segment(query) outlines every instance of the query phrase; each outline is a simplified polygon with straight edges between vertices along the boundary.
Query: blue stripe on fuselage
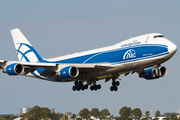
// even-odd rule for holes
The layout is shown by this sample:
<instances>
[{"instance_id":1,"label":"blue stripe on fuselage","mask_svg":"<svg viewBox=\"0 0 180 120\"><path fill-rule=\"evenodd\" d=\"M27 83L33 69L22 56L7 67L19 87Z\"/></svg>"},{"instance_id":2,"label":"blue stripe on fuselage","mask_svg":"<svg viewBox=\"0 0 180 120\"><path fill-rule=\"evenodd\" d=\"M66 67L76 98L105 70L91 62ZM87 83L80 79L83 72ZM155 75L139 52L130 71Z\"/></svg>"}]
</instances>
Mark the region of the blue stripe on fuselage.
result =
<instances>
[{"instance_id":1,"label":"blue stripe on fuselage","mask_svg":"<svg viewBox=\"0 0 180 120\"><path fill-rule=\"evenodd\" d=\"M101 63L105 62L112 63L112 65L131 62L141 60L157 57L169 54L168 50L168 46L162 45L146 44L144 45L140 45L128 47L123 47L116 49L100 52L89 54L82 56L75 57L73 58L56 61L51 62L49 61L45 61L45 60L42 62L53 63ZM40 74L45 71L47 70L45 69L37 68L37 72ZM34 73L32 73L34 76L43 79L50 79L52 78L48 77L43 78ZM63 81L63 79L55 78L52 80L57 81Z\"/></svg>"},{"instance_id":2,"label":"blue stripe on fuselage","mask_svg":"<svg viewBox=\"0 0 180 120\"><path fill-rule=\"evenodd\" d=\"M106 62L110 63L123 62L123 63L130 60L130 61L134 60L145 59L158 56L162 56L162 55L170 53L168 51L168 46L163 45L151 44L147 44L141 45L143 44L129 47L119 47L121 48L106 51L94 53L93 54L89 54L82 56L80 56L72 58L56 61L52 61L52 62L43 60L45 61L42 62L55 63L90 63L101 63Z\"/></svg>"}]
</instances>

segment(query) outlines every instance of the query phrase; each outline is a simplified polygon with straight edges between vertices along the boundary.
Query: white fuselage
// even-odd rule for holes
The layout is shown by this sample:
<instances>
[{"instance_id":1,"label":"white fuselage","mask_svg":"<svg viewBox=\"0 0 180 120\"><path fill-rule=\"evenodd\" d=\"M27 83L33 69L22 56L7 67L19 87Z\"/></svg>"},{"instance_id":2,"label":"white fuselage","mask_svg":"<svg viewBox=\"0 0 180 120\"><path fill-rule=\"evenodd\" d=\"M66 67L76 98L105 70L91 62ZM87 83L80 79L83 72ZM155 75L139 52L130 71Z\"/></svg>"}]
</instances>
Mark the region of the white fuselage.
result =
<instances>
[{"instance_id":1,"label":"white fuselage","mask_svg":"<svg viewBox=\"0 0 180 120\"><path fill-rule=\"evenodd\" d=\"M88 64L109 63L112 65L107 69L103 69L89 70L87 71L91 71L91 74L84 75L80 78L82 79L91 78L95 78L101 76L112 74L123 73L130 71L136 71L140 69L143 69L154 66L158 66L172 57L175 53L177 49L176 45L158 33L151 33L153 34L149 34L143 35L129 39L114 45L110 46L82 52L72 54L54 58L48 59L44 59L43 63L44 62L51 63L72 64L70 65L83 64ZM38 77L42 78L47 79L46 77L40 76L36 70L35 73ZM31 74L27 75L33 76L35 76Z\"/></svg>"}]
</instances>

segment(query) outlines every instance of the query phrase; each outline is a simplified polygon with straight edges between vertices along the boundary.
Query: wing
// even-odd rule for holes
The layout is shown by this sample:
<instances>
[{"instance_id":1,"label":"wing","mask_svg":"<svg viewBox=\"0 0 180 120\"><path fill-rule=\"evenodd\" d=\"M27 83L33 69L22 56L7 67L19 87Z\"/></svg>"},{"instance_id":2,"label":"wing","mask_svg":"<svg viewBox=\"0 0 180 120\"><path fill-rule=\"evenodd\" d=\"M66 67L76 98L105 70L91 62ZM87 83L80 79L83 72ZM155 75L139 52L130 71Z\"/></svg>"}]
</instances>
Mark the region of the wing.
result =
<instances>
[{"instance_id":1,"label":"wing","mask_svg":"<svg viewBox=\"0 0 180 120\"><path fill-rule=\"evenodd\" d=\"M26 62L14 61L10 61L0 60L0 68L3 69L3 72L8 74L9 75L21 75L43 79L50 81L60 82L81 81L86 81L87 83L87 85L96 84L96 81L100 80L105 79L105 82L110 81L108 80L112 79L112 81L116 81L116 80L121 74L125 74L125 76L132 72L132 73L136 72L140 72L144 69L140 70L126 71L124 70L124 66L121 64L117 65L113 65L109 63L87 64L68 64L50 63Z\"/></svg>"},{"instance_id":2,"label":"wing","mask_svg":"<svg viewBox=\"0 0 180 120\"><path fill-rule=\"evenodd\" d=\"M11 75L25 75L31 72L33 72L39 69L41 69L41 72L38 73L42 76L48 77L57 76L64 78L74 78L78 77L78 80L80 77L84 79L87 77L96 75L95 73L99 72L100 71L106 70L112 67L110 63L92 64L67 64L51 63L33 62L26 62L14 61L10 61L0 60L0 68L3 69L3 72L8 74ZM93 74L90 74L91 73Z\"/></svg>"}]
</instances>

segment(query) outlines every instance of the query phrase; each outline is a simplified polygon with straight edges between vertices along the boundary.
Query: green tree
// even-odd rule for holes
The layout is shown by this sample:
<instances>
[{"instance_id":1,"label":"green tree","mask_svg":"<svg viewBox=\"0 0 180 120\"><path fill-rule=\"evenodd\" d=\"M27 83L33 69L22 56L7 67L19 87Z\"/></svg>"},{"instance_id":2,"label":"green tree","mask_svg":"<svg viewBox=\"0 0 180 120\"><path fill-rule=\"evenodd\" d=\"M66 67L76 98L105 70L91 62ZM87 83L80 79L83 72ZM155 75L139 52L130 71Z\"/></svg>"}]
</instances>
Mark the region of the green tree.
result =
<instances>
[{"instance_id":1,"label":"green tree","mask_svg":"<svg viewBox=\"0 0 180 120\"><path fill-rule=\"evenodd\" d=\"M100 115L99 109L97 108L93 108L90 112L91 116L95 116L93 117L98 118Z\"/></svg>"},{"instance_id":2,"label":"green tree","mask_svg":"<svg viewBox=\"0 0 180 120\"><path fill-rule=\"evenodd\" d=\"M146 111L145 113L146 117L146 120L148 120L150 115L150 111Z\"/></svg>"},{"instance_id":3,"label":"green tree","mask_svg":"<svg viewBox=\"0 0 180 120\"><path fill-rule=\"evenodd\" d=\"M10 115L10 120L12 120L16 118L14 115Z\"/></svg>"},{"instance_id":4,"label":"green tree","mask_svg":"<svg viewBox=\"0 0 180 120\"><path fill-rule=\"evenodd\" d=\"M26 114L21 115L22 119L23 120L24 117L29 119L30 120L37 120L42 119L46 120L50 118L52 119L50 120L60 120L63 116L63 114L58 112L59 113L52 113L51 115L51 112L49 108L45 107L40 108L39 106L34 106L33 108L29 110Z\"/></svg>"},{"instance_id":5,"label":"green tree","mask_svg":"<svg viewBox=\"0 0 180 120\"><path fill-rule=\"evenodd\" d=\"M39 115L40 117L40 112L41 108L39 106L35 106L29 110L26 114L26 117L31 120L39 120L40 119Z\"/></svg>"},{"instance_id":6,"label":"green tree","mask_svg":"<svg viewBox=\"0 0 180 120\"><path fill-rule=\"evenodd\" d=\"M87 119L88 119L90 115L89 116L90 112L87 108L85 108L79 112L79 114L82 118Z\"/></svg>"},{"instance_id":7,"label":"green tree","mask_svg":"<svg viewBox=\"0 0 180 120\"><path fill-rule=\"evenodd\" d=\"M56 120L60 119L64 116L62 114L62 117L58 114L60 113L52 113L51 116L51 120Z\"/></svg>"},{"instance_id":8,"label":"green tree","mask_svg":"<svg viewBox=\"0 0 180 120\"><path fill-rule=\"evenodd\" d=\"M104 109L100 111L100 117L101 119L105 119L106 117L111 115L108 109Z\"/></svg>"},{"instance_id":9,"label":"green tree","mask_svg":"<svg viewBox=\"0 0 180 120\"><path fill-rule=\"evenodd\" d=\"M51 113L50 109L46 107L42 107L40 110L39 114L39 118L42 119L43 118L44 119L51 118Z\"/></svg>"},{"instance_id":10,"label":"green tree","mask_svg":"<svg viewBox=\"0 0 180 120\"><path fill-rule=\"evenodd\" d=\"M130 107L127 107L126 106L122 107L119 111L120 117L121 115L121 120L128 120L131 115L131 111L132 111Z\"/></svg>"},{"instance_id":11,"label":"green tree","mask_svg":"<svg viewBox=\"0 0 180 120\"><path fill-rule=\"evenodd\" d=\"M115 120L121 120L121 117L115 116L117 117L114 117Z\"/></svg>"},{"instance_id":12,"label":"green tree","mask_svg":"<svg viewBox=\"0 0 180 120\"><path fill-rule=\"evenodd\" d=\"M155 117L160 117L161 115L159 110L155 111Z\"/></svg>"},{"instance_id":13,"label":"green tree","mask_svg":"<svg viewBox=\"0 0 180 120\"><path fill-rule=\"evenodd\" d=\"M0 120L2 119L3 120L10 120L10 116L12 115L2 115Z\"/></svg>"},{"instance_id":14,"label":"green tree","mask_svg":"<svg viewBox=\"0 0 180 120\"><path fill-rule=\"evenodd\" d=\"M141 120L148 120L146 118L142 118Z\"/></svg>"},{"instance_id":15,"label":"green tree","mask_svg":"<svg viewBox=\"0 0 180 120\"><path fill-rule=\"evenodd\" d=\"M141 108L136 108L132 110L132 114L134 117L134 118L139 120L141 118L142 114L141 110L139 109Z\"/></svg>"},{"instance_id":16,"label":"green tree","mask_svg":"<svg viewBox=\"0 0 180 120\"><path fill-rule=\"evenodd\" d=\"M170 120L177 120L177 114L176 113L172 113L170 116Z\"/></svg>"},{"instance_id":17,"label":"green tree","mask_svg":"<svg viewBox=\"0 0 180 120\"><path fill-rule=\"evenodd\" d=\"M58 113L60 112L56 113L58 117L58 118L62 118L63 117L63 113Z\"/></svg>"},{"instance_id":18,"label":"green tree","mask_svg":"<svg viewBox=\"0 0 180 120\"><path fill-rule=\"evenodd\" d=\"M73 114L71 118L74 120L76 118L76 114Z\"/></svg>"},{"instance_id":19,"label":"green tree","mask_svg":"<svg viewBox=\"0 0 180 120\"><path fill-rule=\"evenodd\" d=\"M5 115L1 116L0 115L0 120L10 120L10 116L8 115L3 116Z\"/></svg>"},{"instance_id":20,"label":"green tree","mask_svg":"<svg viewBox=\"0 0 180 120\"><path fill-rule=\"evenodd\" d=\"M61 120L62 116L63 118L63 113L61 113L57 112L59 113L52 113L51 116L51 120Z\"/></svg>"},{"instance_id":21,"label":"green tree","mask_svg":"<svg viewBox=\"0 0 180 120\"><path fill-rule=\"evenodd\" d=\"M115 118L113 114L110 116L110 120L112 119L116 119Z\"/></svg>"}]
</instances>

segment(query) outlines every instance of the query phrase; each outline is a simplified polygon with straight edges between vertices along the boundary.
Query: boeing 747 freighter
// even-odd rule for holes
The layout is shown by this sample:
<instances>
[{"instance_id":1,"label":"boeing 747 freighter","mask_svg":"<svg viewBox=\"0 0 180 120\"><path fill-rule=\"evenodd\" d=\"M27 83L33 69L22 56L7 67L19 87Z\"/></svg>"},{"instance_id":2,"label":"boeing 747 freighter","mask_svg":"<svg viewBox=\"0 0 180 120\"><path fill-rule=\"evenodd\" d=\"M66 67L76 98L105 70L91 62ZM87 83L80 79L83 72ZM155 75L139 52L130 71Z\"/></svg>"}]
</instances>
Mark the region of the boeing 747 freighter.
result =
<instances>
[{"instance_id":1,"label":"boeing 747 freighter","mask_svg":"<svg viewBox=\"0 0 180 120\"><path fill-rule=\"evenodd\" d=\"M37 78L50 81L59 82L74 82L74 86L71 88L75 91L86 90L90 85L90 90L95 90L101 89L101 85L96 82L100 80L105 80L105 82L111 80L113 84L109 87L111 91L117 91L120 83L119 80L119 76L122 74L128 75L130 73L138 73L140 77L149 80L157 79L166 75L167 71L166 67L160 65L170 59L177 51L177 46L172 42L165 38L162 34L156 33L147 34L135 37L118 43L114 45L82 52L67 55L49 59L42 58L21 32L19 29L12 29L11 32L15 47L16 51L19 61L12 61L0 60L0 67L4 73L6 73L9 75L20 75Z\"/></svg>"}]
</instances>

